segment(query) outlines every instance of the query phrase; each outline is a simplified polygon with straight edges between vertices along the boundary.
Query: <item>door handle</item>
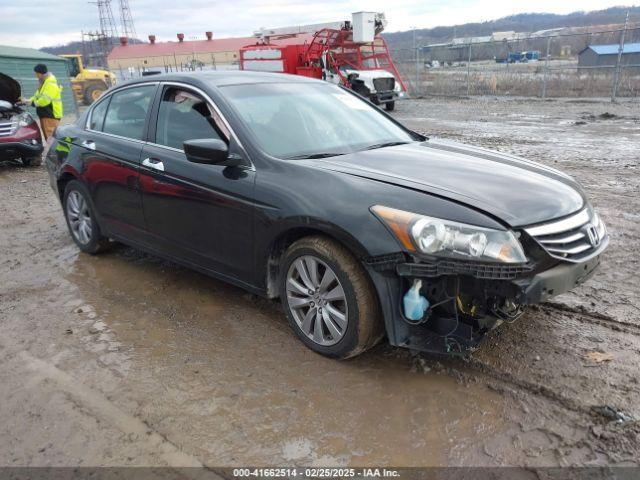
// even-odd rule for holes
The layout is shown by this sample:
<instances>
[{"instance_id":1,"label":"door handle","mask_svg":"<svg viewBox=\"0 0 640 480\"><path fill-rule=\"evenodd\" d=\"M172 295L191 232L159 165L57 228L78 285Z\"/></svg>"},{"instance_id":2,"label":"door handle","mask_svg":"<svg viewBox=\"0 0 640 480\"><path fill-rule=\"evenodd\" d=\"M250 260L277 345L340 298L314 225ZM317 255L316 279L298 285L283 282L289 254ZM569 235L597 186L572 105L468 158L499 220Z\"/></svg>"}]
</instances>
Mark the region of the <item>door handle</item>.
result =
<instances>
[{"instance_id":1,"label":"door handle","mask_svg":"<svg viewBox=\"0 0 640 480\"><path fill-rule=\"evenodd\" d=\"M164 165L162 161L152 158L147 158L142 161L142 165L149 168L164 172Z\"/></svg>"},{"instance_id":2,"label":"door handle","mask_svg":"<svg viewBox=\"0 0 640 480\"><path fill-rule=\"evenodd\" d=\"M81 145L86 148L95 151L96 149L96 145L94 141L90 140L85 140L81 142Z\"/></svg>"}]
</instances>

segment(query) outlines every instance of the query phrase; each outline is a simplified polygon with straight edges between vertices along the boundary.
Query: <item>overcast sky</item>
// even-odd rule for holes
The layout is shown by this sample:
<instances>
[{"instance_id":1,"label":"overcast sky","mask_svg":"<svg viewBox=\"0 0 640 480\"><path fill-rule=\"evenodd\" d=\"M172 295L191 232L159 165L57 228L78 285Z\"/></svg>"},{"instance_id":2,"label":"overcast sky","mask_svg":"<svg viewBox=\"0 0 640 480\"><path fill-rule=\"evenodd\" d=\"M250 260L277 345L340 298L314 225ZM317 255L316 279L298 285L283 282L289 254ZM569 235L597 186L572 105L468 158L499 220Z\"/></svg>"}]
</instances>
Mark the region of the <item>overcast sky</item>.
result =
<instances>
[{"instance_id":1,"label":"overcast sky","mask_svg":"<svg viewBox=\"0 0 640 480\"><path fill-rule=\"evenodd\" d=\"M155 33L159 41L175 40L175 33L183 32L187 39L204 37L204 31L214 31L214 37L247 36L258 28L307 24L349 19L351 12L362 10L385 12L388 22L387 31L397 31L490 20L517 13L534 12L567 13L579 10L597 10L621 4L624 0L514 0L507 1L457 0L396 0L390 1L374 0L358 1L336 0L309 1L299 0L277 0L273 2L254 0L129 0L138 38L146 40L148 34ZM13 45L39 48L80 39L80 30L95 30L99 27L97 6L85 0L0 0L0 45ZM117 28L120 28L118 12L119 0L111 0Z\"/></svg>"}]
</instances>

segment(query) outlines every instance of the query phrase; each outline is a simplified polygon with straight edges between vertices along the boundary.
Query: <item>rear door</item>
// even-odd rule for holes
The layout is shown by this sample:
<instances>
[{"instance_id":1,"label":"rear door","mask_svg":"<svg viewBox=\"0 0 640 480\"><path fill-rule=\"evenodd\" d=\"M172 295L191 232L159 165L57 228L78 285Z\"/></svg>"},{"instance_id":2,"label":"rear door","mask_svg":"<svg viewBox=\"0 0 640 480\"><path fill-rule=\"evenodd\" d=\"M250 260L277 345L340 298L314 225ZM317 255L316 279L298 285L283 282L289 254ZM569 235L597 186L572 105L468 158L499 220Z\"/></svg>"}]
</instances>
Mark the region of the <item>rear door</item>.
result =
<instances>
[{"instance_id":1,"label":"rear door","mask_svg":"<svg viewBox=\"0 0 640 480\"><path fill-rule=\"evenodd\" d=\"M177 257L195 266L235 279L250 282L253 262L253 190L256 171L251 167L235 167L199 164L188 161L183 150L183 141L204 138L221 139L229 145L230 154L248 158L211 100L200 91L184 85L163 85L158 104L154 110L149 142L143 149L140 178L143 194L143 205L148 229L154 240L154 246L170 256Z\"/></svg>"},{"instance_id":2,"label":"rear door","mask_svg":"<svg viewBox=\"0 0 640 480\"><path fill-rule=\"evenodd\" d=\"M149 113L158 85L153 83L123 89L115 92L99 102L92 108L84 138L77 139L83 150L83 178L87 183L101 222L110 234L122 236L135 241L144 241L146 228L143 211L139 180L140 156L143 148L148 126Z\"/></svg>"}]
</instances>

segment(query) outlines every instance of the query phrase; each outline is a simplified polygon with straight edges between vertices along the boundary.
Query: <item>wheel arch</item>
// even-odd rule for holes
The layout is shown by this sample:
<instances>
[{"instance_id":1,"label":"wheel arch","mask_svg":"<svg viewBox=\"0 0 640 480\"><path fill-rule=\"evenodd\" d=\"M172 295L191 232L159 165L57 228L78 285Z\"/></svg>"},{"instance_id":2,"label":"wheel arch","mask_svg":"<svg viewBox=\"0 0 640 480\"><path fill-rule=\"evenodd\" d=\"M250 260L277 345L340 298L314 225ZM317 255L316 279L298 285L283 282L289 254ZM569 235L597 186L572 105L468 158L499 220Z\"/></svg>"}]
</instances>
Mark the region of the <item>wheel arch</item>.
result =
<instances>
[{"instance_id":1,"label":"wheel arch","mask_svg":"<svg viewBox=\"0 0 640 480\"><path fill-rule=\"evenodd\" d=\"M59 198L61 202L64 200L64 193L67 185L70 181L79 179L78 177L69 171L64 171L57 180L57 186Z\"/></svg>"},{"instance_id":2,"label":"wheel arch","mask_svg":"<svg viewBox=\"0 0 640 480\"><path fill-rule=\"evenodd\" d=\"M279 233L269 244L265 272L265 281L266 293L269 298L279 298L278 280L280 273L280 262L283 255L289 247L295 242L303 238L316 235L324 236L340 244L359 260L368 256L368 252L362 244L351 235L336 227L330 228L327 226L293 226Z\"/></svg>"}]
</instances>

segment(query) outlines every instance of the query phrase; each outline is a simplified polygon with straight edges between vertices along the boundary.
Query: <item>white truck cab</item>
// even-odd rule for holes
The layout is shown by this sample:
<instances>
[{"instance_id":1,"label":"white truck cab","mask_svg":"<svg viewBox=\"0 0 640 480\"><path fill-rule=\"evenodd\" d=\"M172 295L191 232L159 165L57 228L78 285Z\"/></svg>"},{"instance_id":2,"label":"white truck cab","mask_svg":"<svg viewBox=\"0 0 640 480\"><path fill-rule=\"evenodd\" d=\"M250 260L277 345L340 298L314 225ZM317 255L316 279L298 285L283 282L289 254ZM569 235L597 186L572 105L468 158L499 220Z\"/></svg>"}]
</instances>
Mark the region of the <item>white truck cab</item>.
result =
<instances>
[{"instance_id":1,"label":"white truck cab","mask_svg":"<svg viewBox=\"0 0 640 480\"><path fill-rule=\"evenodd\" d=\"M368 99L373 103L377 105L384 104L386 109L391 112L394 109L396 100L404 97L405 93L400 83L391 72L381 69L354 69L347 67L341 67L340 74L328 66L327 57L327 53L322 54L323 79L335 84L343 84L345 78L355 92Z\"/></svg>"}]
</instances>

